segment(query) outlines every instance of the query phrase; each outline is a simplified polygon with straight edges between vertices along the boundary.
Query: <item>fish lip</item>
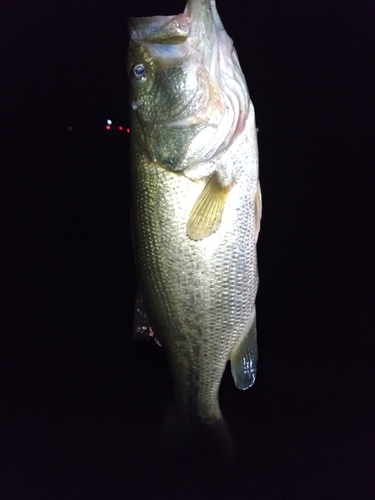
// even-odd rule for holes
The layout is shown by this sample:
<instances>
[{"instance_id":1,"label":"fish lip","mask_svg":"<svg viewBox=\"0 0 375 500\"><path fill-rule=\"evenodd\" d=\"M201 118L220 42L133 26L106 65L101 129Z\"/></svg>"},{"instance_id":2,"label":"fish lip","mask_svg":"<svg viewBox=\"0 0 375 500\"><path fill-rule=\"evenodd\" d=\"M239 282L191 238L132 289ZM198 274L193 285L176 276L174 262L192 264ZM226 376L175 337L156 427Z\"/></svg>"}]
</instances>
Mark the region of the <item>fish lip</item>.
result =
<instances>
[{"instance_id":1,"label":"fish lip","mask_svg":"<svg viewBox=\"0 0 375 500\"><path fill-rule=\"evenodd\" d=\"M180 41L176 41L175 43L181 43L189 36L189 20L183 12L179 14L166 16L132 17L128 21L128 29L130 34L130 38L136 41L155 43L163 43L163 41L160 42L155 35L170 24L174 25L174 29L176 37L180 37Z\"/></svg>"}]
</instances>

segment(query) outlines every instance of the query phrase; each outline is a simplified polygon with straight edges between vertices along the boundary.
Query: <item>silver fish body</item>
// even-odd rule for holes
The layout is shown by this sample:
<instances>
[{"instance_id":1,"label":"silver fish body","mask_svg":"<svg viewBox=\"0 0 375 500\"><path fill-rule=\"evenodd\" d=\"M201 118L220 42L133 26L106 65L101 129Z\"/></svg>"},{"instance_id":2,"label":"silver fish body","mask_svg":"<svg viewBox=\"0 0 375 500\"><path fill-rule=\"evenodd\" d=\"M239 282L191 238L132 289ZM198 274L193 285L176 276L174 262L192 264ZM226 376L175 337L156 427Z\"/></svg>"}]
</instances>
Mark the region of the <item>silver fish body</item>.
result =
<instances>
[{"instance_id":1,"label":"silver fish body","mask_svg":"<svg viewBox=\"0 0 375 500\"><path fill-rule=\"evenodd\" d=\"M226 33L219 18L214 0L188 0L184 13L174 16L131 19L128 70L130 81L132 155L133 228L141 307L158 339L166 350L173 380L176 409L187 427L196 422L210 424L221 420L218 395L221 380L228 359L237 388L246 389L254 383L257 363L255 300L258 286L256 245L261 219L261 199L258 175L258 152L254 111L232 41Z\"/></svg>"}]
</instances>

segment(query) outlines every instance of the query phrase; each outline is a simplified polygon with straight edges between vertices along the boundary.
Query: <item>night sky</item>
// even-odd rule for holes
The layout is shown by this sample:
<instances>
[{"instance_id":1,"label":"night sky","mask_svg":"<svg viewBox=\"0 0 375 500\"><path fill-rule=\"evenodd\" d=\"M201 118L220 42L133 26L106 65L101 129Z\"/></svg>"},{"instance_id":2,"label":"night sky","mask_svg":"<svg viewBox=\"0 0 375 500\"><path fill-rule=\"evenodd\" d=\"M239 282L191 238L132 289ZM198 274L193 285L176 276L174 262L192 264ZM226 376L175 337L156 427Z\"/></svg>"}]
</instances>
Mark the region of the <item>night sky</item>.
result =
<instances>
[{"instance_id":1,"label":"night sky","mask_svg":"<svg viewBox=\"0 0 375 500\"><path fill-rule=\"evenodd\" d=\"M259 370L255 387L243 393L234 388L229 371L224 374L220 397L222 412L233 433L238 459L235 473L230 473L208 452L182 458L178 463L162 462L158 449L160 430L173 393L165 353L151 342L132 344L132 319L136 285L130 230L129 144L131 133L104 129L107 119L128 128L126 59L128 17L182 12L185 3L174 1L64 0L8 0L0 4L2 44L1 197L3 209L2 308L4 338L3 451L0 498L7 500L218 498L356 500L375 498L375 322L374 269L375 3L371 0L216 0L224 26L234 41L254 105L259 130L260 172L264 210L258 247L260 283L257 305L259 345Z\"/></svg>"}]
</instances>

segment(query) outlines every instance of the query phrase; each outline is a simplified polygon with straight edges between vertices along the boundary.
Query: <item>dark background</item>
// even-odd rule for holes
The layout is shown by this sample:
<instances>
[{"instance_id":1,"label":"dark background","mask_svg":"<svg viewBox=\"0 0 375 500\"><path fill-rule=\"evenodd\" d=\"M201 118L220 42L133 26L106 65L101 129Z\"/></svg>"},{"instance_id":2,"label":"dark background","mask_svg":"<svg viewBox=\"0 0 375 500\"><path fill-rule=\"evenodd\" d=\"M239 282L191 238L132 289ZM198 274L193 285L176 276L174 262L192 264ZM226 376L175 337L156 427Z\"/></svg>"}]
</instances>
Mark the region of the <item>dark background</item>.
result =
<instances>
[{"instance_id":1,"label":"dark background","mask_svg":"<svg viewBox=\"0 0 375 500\"><path fill-rule=\"evenodd\" d=\"M260 280L258 299L259 369L256 385L246 393L236 390L228 372L223 377L220 405L236 441L238 461L234 477L211 457L189 457L177 464L162 464L157 449L161 425L171 397L171 384L164 352L150 343L131 345L135 274L130 235L129 136L117 126L128 127L126 79L127 18L131 15L176 14L184 9L183 1L52 0L3 0L0 8L3 55L1 198L3 208L2 299L4 354L1 495L5 500L158 498L349 499L369 499L375 496L374 232L375 34L375 3L370 0L250 0L218 0L218 8L227 31L233 37L256 110L264 211L258 248ZM106 119L115 120L116 130L105 131Z\"/></svg>"}]
</instances>

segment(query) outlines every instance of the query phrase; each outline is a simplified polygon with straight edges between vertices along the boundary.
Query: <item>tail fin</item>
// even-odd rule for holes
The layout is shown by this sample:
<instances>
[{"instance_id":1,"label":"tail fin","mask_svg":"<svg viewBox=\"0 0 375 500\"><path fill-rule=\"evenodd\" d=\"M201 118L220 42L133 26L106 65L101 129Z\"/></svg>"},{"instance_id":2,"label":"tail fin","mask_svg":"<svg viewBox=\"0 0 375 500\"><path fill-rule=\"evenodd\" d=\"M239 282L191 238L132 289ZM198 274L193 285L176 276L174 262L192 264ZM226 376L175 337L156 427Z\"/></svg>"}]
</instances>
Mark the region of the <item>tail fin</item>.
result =
<instances>
[{"instance_id":1,"label":"tail fin","mask_svg":"<svg viewBox=\"0 0 375 500\"><path fill-rule=\"evenodd\" d=\"M180 416L173 406L170 406L165 420L160 444L161 448L162 454L167 461L177 461L181 460L185 461L189 455L193 460L198 456L204 459L216 461L218 465L222 465L233 470L235 466L235 450L231 433L228 426L222 417L216 419L208 423L196 420L188 421Z\"/></svg>"}]
</instances>

